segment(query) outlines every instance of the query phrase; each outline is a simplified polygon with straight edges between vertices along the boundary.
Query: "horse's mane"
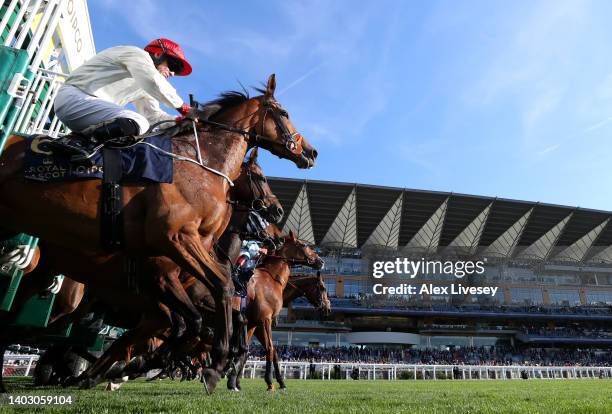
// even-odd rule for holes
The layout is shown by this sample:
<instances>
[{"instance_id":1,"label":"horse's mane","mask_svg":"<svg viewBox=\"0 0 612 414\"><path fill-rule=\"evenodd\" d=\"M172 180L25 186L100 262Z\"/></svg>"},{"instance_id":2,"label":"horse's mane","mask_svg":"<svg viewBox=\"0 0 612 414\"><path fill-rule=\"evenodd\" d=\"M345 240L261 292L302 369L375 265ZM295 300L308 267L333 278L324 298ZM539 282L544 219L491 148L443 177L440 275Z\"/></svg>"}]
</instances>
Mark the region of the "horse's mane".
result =
<instances>
[{"instance_id":1,"label":"horse's mane","mask_svg":"<svg viewBox=\"0 0 612 414\"><path fill-rule=\"evenodd\" d=\"M233 107L242 103L250 99L249 92L245 90L243 91L226 91L221 93L214 99L205 103L203 106L216 105L220 106L220 111Z\"/></svg>"},{"instance_id":2,"label":"horse's mane","mask_svg":"<svg viewBox=\"0 0 612 414\"><path fill-rule=\"evenodd\" d=\"M226 110L232 108L249 100L251 97L244 86L242 91L231 90L220 93L216 98L203 104L204 107L210 106L214 105L219 107L219 109L215 111L211 118L213 118L219 115ZM262 88L254 87L253 89L261 94L265 94L266 90Z\"/></svg>"}]
</instances>

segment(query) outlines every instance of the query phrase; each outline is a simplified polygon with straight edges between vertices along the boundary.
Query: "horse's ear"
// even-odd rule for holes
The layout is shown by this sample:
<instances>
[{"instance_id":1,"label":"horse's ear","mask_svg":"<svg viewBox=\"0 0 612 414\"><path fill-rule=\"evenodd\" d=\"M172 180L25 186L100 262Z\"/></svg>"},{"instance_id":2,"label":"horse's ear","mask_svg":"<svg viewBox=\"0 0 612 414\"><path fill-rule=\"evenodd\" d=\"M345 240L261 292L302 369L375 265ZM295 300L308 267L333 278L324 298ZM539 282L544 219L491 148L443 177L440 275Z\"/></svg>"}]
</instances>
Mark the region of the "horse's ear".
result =
<instances>
[{"instance_id":1,"label":"horse's ear","mask_svg":"<svg viewBox=\"0 0 612 414\"><path fill-rule=\"evenodd\" d=\"M257 162L258 152L258 147L255 147L250 153L250 155L248 161L249 165L251 165L256 162Z\"/></svg>"},{"instance_id":2,"label":"horse's ear","mask_svg":"<svg viewBox=\"0 0 612 414\"><path fill-rule=\"evenodd\" d=\"M274 95L275 90L276 86L275 74L271 74L268 79L266 89L265 97L268 99L273 97Z\"/></svg>"},{"instance_id":3,"label":"horse's ear","mask_svg":"<svg viewBox=\"0 0 612 414\"><path fill-rule=\"evenodd\" d=\"M294 232L292 231L294 230L290 230L288 236L291 240L296 240L296 237Z\"/></svg>"}]
</instances>

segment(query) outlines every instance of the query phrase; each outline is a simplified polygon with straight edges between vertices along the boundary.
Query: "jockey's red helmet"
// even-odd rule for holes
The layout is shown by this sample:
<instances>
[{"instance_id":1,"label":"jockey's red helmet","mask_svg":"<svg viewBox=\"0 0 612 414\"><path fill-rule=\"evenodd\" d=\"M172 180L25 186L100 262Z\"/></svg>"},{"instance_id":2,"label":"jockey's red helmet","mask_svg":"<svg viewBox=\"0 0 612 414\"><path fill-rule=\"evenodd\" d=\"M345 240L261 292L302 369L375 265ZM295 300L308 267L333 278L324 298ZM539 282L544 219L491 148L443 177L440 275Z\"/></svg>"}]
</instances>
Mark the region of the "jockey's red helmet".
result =
<instances>
[{"instance_id":1,"label":"jockey's red helmet","mask_svg":"<svg viewBox=\"0 0 612 414\"><path fill-rule=\"evenodd\" d=\"M143 49L146 51L155 54L164 54L168 57L175 59L180 63L180 70L176 71L175 75L180 76L187 76L192 72L192 68L189 62L186 60L185 55L180 45L166 38L160 38L152 41Z\"/></svg>"}]
</instances>

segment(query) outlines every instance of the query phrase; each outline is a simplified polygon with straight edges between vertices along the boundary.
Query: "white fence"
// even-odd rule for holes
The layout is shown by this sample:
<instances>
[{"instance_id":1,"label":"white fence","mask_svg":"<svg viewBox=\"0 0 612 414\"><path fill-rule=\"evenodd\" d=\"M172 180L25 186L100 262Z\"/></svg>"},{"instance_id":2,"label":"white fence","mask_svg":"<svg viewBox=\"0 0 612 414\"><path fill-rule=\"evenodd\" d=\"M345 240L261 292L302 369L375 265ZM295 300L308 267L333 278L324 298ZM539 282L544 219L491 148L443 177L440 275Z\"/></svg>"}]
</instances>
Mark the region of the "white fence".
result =
<instances>
[{"instance_id":1,"label":"white fence","mask_svg":"<svg viewBox=\"0 0 612 414\"><path fill-rule=\"evenodd\" d=\"M426 380L446 380L463 379L467 380L486 379L519 379L523 376L536 379L570 379L593 378L612 378L612 367L580 366L521 366L515 365L507 366L467 365L424 365L390 364L345 363L280 362L280 368L284 377L298 379L318 378L326 380L337 379L351 379L353 375L362 380L395 380L399 379ZM259 378L264 376L266 361L248 360L243 373L244 378Z\"/></svg>"},{"instance_id":2,"label":"white fence","mask_svg":"<svg viewBox=\"0 0 612 414\"><path fill-rule=\"evenodd\" d=\"M443 365L378 364L358 363L315 363L311 364L307 362L280 362L280 368L285 379L306 379L313 378L325 380L338 379L351 379L354 374L359 380L396 380L400 379L421 380L499 380L520 379L522 374L531 379L570 379L603 378L612 379L612 367L582 366L527 366ZM7 377L12 376L31 376L39 357L38 355L16 355L6 354L3 369L3 375ZM248 360L242 375L246 378L263 378L265 371L266 362L258 360Z\"/></svg>"}]
</instances>

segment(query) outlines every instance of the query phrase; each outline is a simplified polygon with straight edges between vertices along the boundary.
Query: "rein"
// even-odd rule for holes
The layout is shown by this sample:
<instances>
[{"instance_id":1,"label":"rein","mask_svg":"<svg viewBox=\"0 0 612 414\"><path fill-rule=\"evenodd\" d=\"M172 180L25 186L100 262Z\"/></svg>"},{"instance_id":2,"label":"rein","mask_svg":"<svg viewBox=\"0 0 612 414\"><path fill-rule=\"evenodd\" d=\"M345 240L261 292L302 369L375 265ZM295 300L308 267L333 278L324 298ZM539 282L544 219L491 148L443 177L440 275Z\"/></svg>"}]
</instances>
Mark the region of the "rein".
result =
<instances>
[{"instance_id":1,"label":"rein","mask_svg":"<svg viewBox=\"0 0 612 414\"><path fill-rule=\"evenodd\" d=\"M190 158L167 151L152 144L143 140L148 136L143 136L141 140L134 145L140 144L147 145L161 153L179 161L185 161L193 163L197 165L212 173L221 177L227 181L230 187L233 187L234 185L233 181L225 174L217 170L207 166L203 163L201 155L200 144L198 138L196 125L195 121L192 121L194 133L194 137L196 149L198 159L197 161ZM173 122L177 123L181 121L173 120L168 120L157 123L150 127L153 128L163 123L169 122Z\"/></svg>"},{"instance_id":2,"label":"rein","mask_svg":"<svg viewBox=\"0 0 612 414\"><path fill-rule=\"evenodd\" d=\"M266 101L262 106L266 109L262 118L262 133L263 133L267 114L270 112L276 125L280 129L285 148L294 154L298 155L302 153L303 149L297 150L299 141L301 141L301 137L298 132L290 133L284 122L281 121L281 116L270 103ZM225 179L232 188L234 185L233 181L225 174L204 164L201 155L200 145L195 121L192 121L197 156L196 160L164 150L150 143L141 140L136 144L145 144L166 155L176 160L190 162L198 165L208 171ZM258 144L262 142L273 144L277 141L266 135L256 133L255 129L246 130L206 119L198 119L201 123L209 125L231 132L240 134L253 144ZM179 120L164 120L151 125L149 131L164 123L173 122L178 125ZM252 116L260 110L258 110L246 116ZM151 135L146 134L143 138Z\"/></svg>"}]
</instances>

